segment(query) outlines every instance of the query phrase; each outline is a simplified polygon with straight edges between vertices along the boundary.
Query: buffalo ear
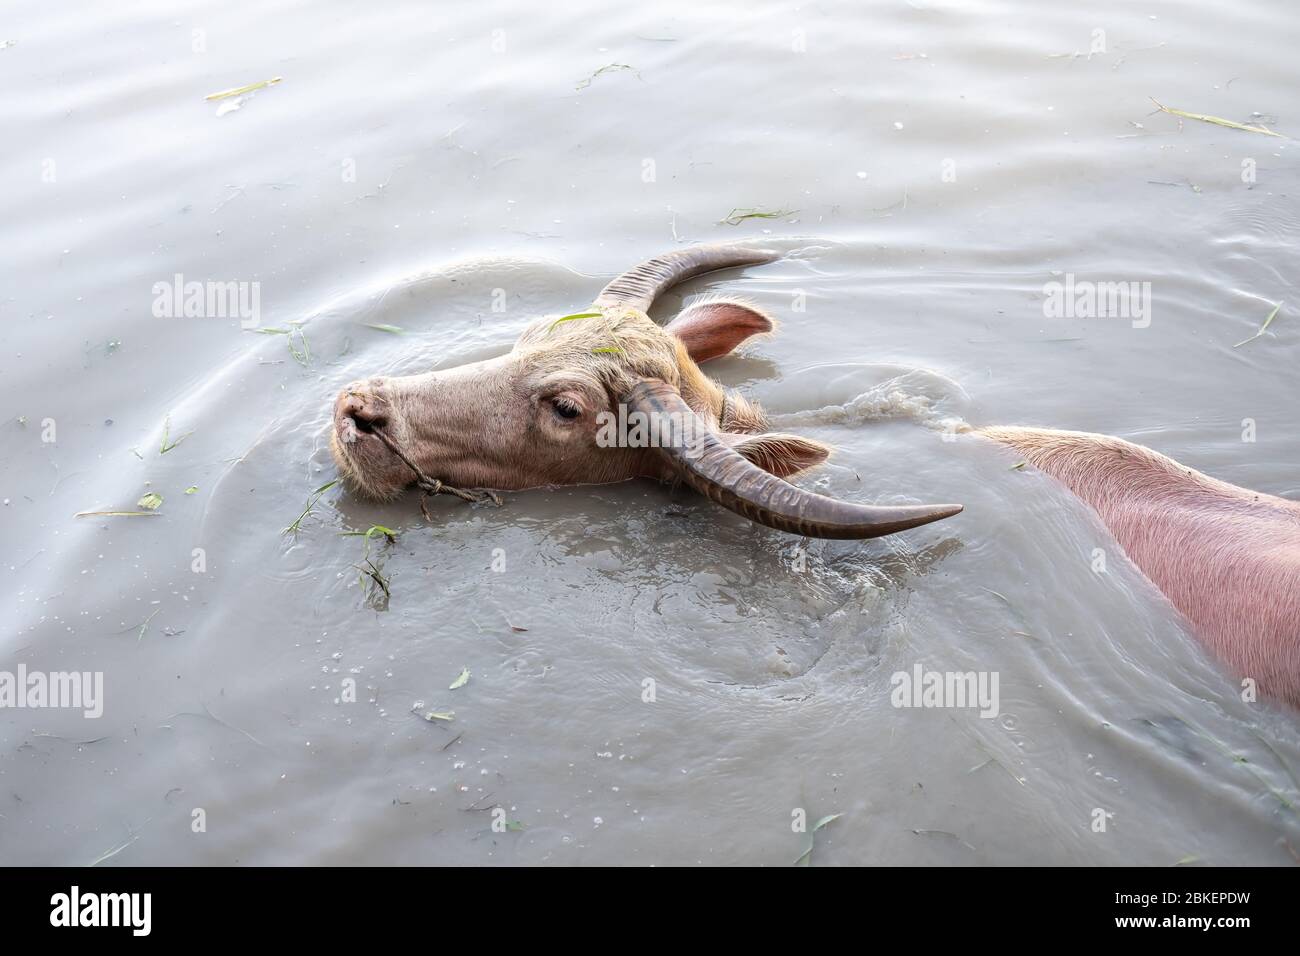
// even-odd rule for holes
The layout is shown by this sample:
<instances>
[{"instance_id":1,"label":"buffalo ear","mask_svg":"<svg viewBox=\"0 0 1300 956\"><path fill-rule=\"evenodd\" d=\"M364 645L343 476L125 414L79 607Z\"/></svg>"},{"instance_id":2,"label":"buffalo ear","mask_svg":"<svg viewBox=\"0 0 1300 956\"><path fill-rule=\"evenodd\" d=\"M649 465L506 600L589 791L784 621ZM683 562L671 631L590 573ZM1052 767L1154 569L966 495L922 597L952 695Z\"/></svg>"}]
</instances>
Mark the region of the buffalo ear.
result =
<instances>
[{"instance_id":1,"label":"buffalo ear","mask_svg":"<svg viewBox=\"0 0 1300 956\"><path fill-rule=\"evenodd\" d=\"M770 318L752 306L735 300L713 299L692 304L682 311L664 329L682 341L692 359L698 363L726 355L751 336L772 332L775 326Z\"/></svg>"},{"instance_id":2,"label":"buffalo ear","mask_svg":"<svg viewBox=\"0 0 1300 956\"><path fill-rule=\"evenodd\" d=\"M780 478L790 477L824 462L830 456L831 448L819 442L796 435L780 433L766 433L751 435L724 433L721 437L736 451L756 466Z\"/></svg>"}]
</instances>

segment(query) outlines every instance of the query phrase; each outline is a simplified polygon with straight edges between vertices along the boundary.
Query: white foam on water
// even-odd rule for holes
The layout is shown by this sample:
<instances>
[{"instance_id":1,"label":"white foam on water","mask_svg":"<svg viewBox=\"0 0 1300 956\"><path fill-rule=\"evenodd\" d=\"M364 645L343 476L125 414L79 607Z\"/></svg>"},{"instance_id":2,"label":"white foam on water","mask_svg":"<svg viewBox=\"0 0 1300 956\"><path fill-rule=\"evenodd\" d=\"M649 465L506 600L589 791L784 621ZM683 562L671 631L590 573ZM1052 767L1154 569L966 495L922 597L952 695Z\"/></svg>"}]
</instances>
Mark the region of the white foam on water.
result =
<instances>
[{"instance_id":1,"label":"white foam on water","mask_svg":"<svg viewBox=\"0 0 1300 956\"><path fill-rule=\"evenodd\" d=\"M779 427L840 425L850 426L885 420L906 420L940 429L964 431L967 427L963 419L950 413L951 405L966 405L970 399L958 383L937 373L922 369L912 369L893 376L866 389L847 401L803 410L770 415L773 426Z\"/></svg>"}]
</instances>

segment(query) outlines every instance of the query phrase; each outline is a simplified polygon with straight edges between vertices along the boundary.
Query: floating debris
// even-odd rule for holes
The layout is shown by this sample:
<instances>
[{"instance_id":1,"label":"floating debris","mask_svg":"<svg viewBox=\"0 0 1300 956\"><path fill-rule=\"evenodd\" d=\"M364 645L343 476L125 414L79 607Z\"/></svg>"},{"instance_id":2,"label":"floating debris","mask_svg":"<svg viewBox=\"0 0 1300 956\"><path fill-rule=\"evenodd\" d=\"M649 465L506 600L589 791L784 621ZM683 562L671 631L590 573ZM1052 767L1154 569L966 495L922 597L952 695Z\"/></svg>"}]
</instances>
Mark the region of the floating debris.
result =
<instances>
[{"instance_id":1,"label":"floating debris","mask_svg":"<svg viewBox=\"0 0 1300 956\"><path fill-rule=\"evenodd\" d=\"M456 679L449 685L449 690L455 690L465 686L468 682L470 677L470 671L466 666Z\"/></svg>"},{"instance_id":2,"label":"floating debris","mask_svg":"<svg viewBox=\"0 0 1300 956\"><path fill-rule=\"evenodd\" d=\"M309 367L311 360L311 355L309 346L304 331L300 328L295 328L289 331L287 342L290 353L297 362L304 367ZM296 331L302 347L301 350L295 348L293 336Z\"/></svg>"},{"instance_id":3,"label":"floating debris","mask_svg":"<svg viewBox=\"0 0 1300 956\"><path fill-rule=\"evenodd\" d=\"M245 98L256 92L282 82L282 77L274 77L267 80L210 94L205 97L205 101L220 101L216 110L215 116L220 117L240 109L244 104Z\"/></svg>"},{"instance_id":4,"label":"floating debris","mask_svg":"<svg viewBox=\"0 0 1300 956\"><path fill-rule=\"evenodd\" d=\"M162 495L156 492L149 492L142 496L137 502L138 507L151 511L155 511L160 507L164 500Z\"/></svg>"},{"instance_id":5,"label":"floating debris","mask_svg":"<svg viewBox=\"0 0 1300 956\"><path fill-rule=\"evenodd\" d=\"M774 219L795 215L799 210L780 209L774 210L765 210L753 207L738 207L732 209L728 215L717 223L734 226L750 219Z\"/></svg>"},{"instance_id":6,"label":"floating debris","mask_svg":"<svg viewBox=\"0 0 1300 956\"><path fill-rule=\"evenodd\" d=\"M385 610L391 598L389 579L383 576L381 566L375 564L373 560L365 558L366 567L354 566L361 574L360 580L363 584L368 577L372 584L370 592L367 596L367 603L377 610Z\"/></svg>"},{"instance_id":7,"label":"floating debris","mask_svg":"<svg viewBox=\"0 0 1300 956\"><path fill-rule=\"evenodd\" d=\"M1210 115L1195 113L1167 107L1157 101L1152 96L1151 101L1162 111L1176 116L1208 123L1224 127L1262 134L1282 138L1282 134L1261 126L1253 126Z\"/></svg>"},{"instance_id":8,"label":"floating debris","mask_svg":"<svg viewBox=\"0 0 1300 956\"><path fill-rule=\"evenodd\" d=\"M112 858L138 841L140 835L137 833L131 836L128 840L102 854L90 863L89 866L93 867Z\"/></svg>"},{"instance_id":9,"label":"floating debris","mask_svg":"<svg viewBox=\"0 0 1300 956\"><path fill-rule=\"evenodd\" d=\"M301 528L301 523L311 512L322 496L330 489L338 484L339 479L333 479L314 491L309 498L305 508L298 518L290 525L283 530L281 534L296 534Z\"/></svg>"},{"instance_id":10,"label":"floating debris","mask_svg":"<svg viewBox=\"0 0 1300 956\"><path fill-rule=\"evenodd\" d=\"M601 76L609 73L625 71L630 71L639 79L641 79L639 71L630 65L617 63L612 63L601 67L594 72L588 77L580 81L575 87L576 90L581 90L591 86L595 79Z\"/></svg>"},{"instance_id":11,"label":"floating debris","mask_svg":"<svg viewBox=\"0 0 1300 956\"><path fill-rule=\"evenodd\" d=\"M161 607L154 610L141 624L137 636L137 644L142 640L149 625L155 616L161 611Z\"/></svg>"},{"instance_id":12,"label":"floating debris","mask_svg":"<svg viewBox=\"0 0 1300 956\"><path fill-rule=\"evenodd\" d=\"M1200 186L1188 180L1183 182L1150 180L1147 184L1165 185L1179 187L1188 187L1194 192L1199 194L1203 191Z\"/></svg>"},{"instance_id":13,"label":"floating debris","mask_svg":"<svg viewBox=\"0 0 1300 956\"><path fill-rule=\"evenodd\" d=\"M160 447L160 455L165 454L176 447L188 437L193 434L193 430L183 435L174 442L169 442L170 426L170 421L169 416L165 418L164 427L164 432Z\"/></svg>"},{"instance_id":14,"label":"floating debris","mask_svg":"<svg viewBox=\"0 0 1300 956\"><path fill-rule=\"evenodd\" d=\"M794 866L807 867L811 865L812 854L815 844L815 834L821 829L843 815L842 813L835 813L823 817L816 822L809 833L809 842L807 848L794 862Z\"/></svg>"},{"instance_id":15,"label":"floating debris","mask_svg":"<svg viewBox=\"0 0 1300 956\"><path fill-rule=\"evenodd\" d=\"M1233 345L1232 348L1237 348L1264 335L1272 322L1279 312L1284 302L1279 302L1270 313L1258 331L1253 335Z\"/></svg>"},{"instance_id":16,"label":"floating debris","mask_svg":"<svg viewBox=\"0 0 1300 956\"><path fill-rule=\"evenodd\" d=\"M241 96L262 90L269 86L273 86L284 78L282 77L273 77L257 83L248 83L248 86L239 86L219 92L211 92L203 98L211 103L212 100L223 100L235 96Z\"/></svg>"},{"instance_id":17,"label":"floating debris","mask_svg":"<svg viewBox=\"0 0 1300 956\"><path fill-rule=\"evenodd\" d=\"M363 532L359 531L339 532L340 536L362 536L368 541L373 538L381 535L387 538L390 543L395 543L398 532L385 526L375 525Z\"/></svg>"}]
</instances>

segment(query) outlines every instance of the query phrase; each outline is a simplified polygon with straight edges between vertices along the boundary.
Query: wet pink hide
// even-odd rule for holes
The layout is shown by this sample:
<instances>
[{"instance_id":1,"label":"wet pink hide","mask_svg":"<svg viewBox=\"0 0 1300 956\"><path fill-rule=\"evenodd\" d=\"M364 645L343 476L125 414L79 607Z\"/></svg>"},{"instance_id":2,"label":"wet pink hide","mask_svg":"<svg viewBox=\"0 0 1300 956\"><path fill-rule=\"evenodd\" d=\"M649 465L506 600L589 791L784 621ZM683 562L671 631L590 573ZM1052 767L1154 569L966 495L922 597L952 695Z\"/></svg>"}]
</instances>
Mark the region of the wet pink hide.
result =
<instances>
[{"instance_id":1,"label":"wet pink hide","mask_svg":"<svg viewBox=\"0 0 1300 956\"><path fill-rule=\"evenodd\" d=\"M1044 429L994 427L979 432L1017 450L1032 465L1056 479L1093 507L1129 557L1187 618L1202 642L1241 678L1254 678L1261 692L1300 708L1300 503L1238 487L1203 475L1147 448L1108 436Z\"/></svg>"}]
</instances>

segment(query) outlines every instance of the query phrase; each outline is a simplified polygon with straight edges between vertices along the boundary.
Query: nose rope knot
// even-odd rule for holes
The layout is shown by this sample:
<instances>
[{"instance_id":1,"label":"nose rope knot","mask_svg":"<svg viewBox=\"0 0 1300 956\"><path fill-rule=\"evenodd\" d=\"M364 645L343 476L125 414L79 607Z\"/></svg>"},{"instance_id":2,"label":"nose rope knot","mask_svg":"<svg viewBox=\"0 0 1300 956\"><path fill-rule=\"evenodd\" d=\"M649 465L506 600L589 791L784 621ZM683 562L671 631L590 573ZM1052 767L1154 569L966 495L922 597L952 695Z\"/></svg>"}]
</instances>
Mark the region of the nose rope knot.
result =
<instances>
[{"instance_id":1,"label":"nose rope knot","mask_svg":"<svg viewBox=\"0 0 1300 956\"><path fill-rule=\"evenodd\" d=\"M379 438L389 450L408 466L416 476L416 483L423 493L420 505L422 513L427 520L432 520L425 503L425 498L442 493L451 494L467 502L478 503L490 501L499 508L503 503L500 496L490 489L461 489L446 484L438 479L427 476L397 445L395 441L380 428L375 427L371 432Z\"/></svg>"}]
</instances>

